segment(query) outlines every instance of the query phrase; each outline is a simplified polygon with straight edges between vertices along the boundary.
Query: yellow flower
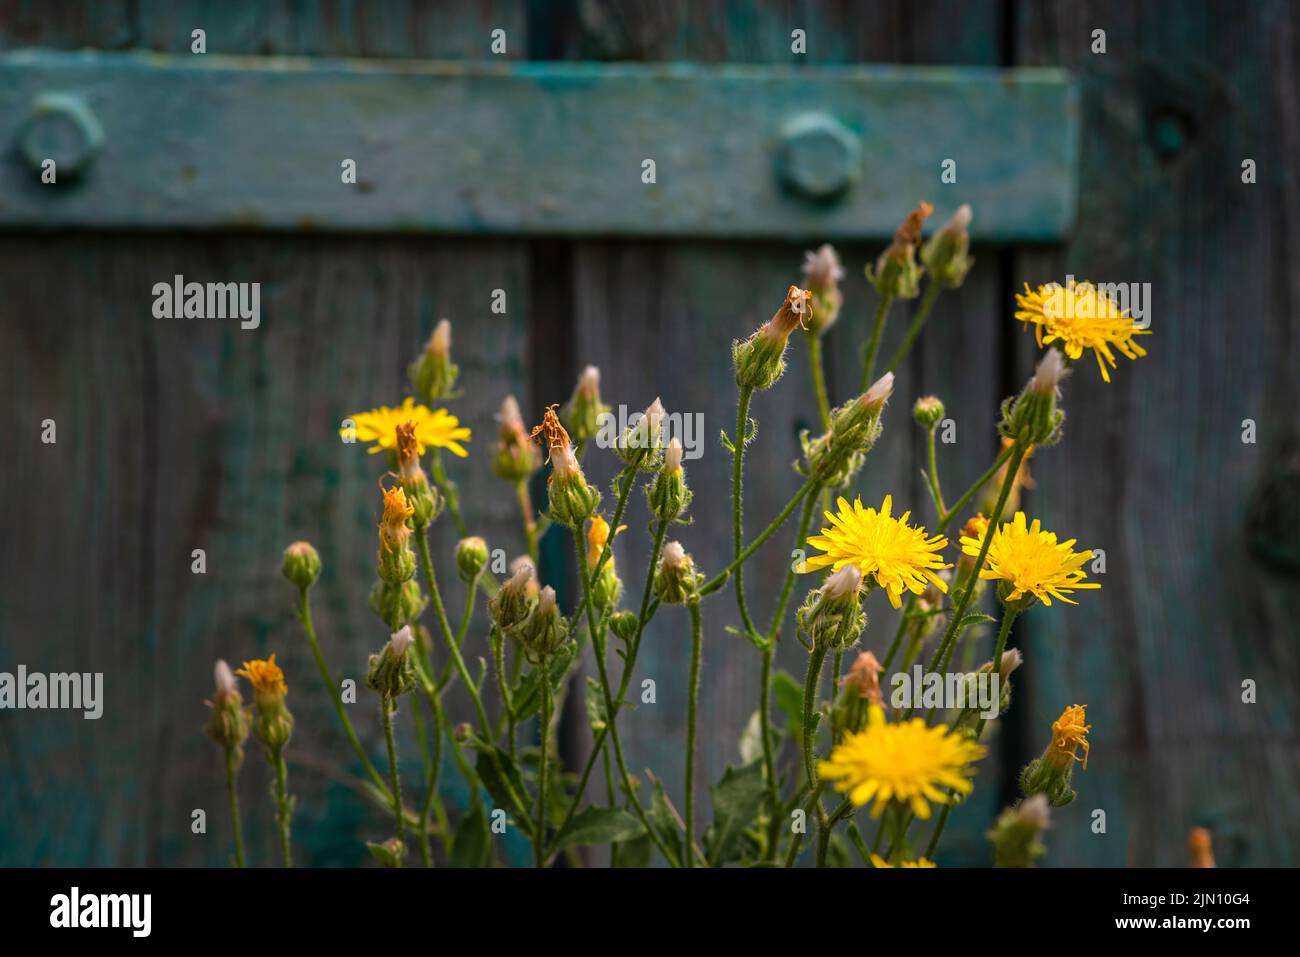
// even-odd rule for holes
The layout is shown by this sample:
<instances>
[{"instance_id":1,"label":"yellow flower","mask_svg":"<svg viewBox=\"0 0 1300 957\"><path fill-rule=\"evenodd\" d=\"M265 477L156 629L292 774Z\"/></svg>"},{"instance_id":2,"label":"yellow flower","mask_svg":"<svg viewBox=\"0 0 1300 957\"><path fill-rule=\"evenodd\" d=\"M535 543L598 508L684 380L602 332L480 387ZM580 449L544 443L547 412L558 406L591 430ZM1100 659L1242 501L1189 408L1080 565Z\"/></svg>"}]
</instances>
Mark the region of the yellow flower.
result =
<instances>
[{"instance_id":1,"label":"yellow flower","mask_svg":"<svg viewBox=\"0 0 1300 957\"><path fill-rule=\"evenodd\" d=\"M838 498L838 514L826 512L826 518L833 526L808 539L807 543L827 553L809 558L798 567L801 573L830 566L835 572L848 564L855 564L864 577L874 576L876 583L886 590L893 608L901 607L900 595L904 589L920 595L929 583L945 593L948 585L934 572L949 567L937 553L949 543L943 535L927 538L924 528L907 525L908 511L896 519L891 517L892 499L887 494L879 512L872 508L864 508L857 498L851 507L844 497Z\"/></svg>"},{"instance_id":2,"label":"yellow flower","mask_svg":"<svg viewBox=\"0 0 1300 957\"><path fill-rule=\"evenodd\" d=\"M1027 325L1034 324L1036 340L1040 347L1057 342L1070 360L1078 360L1089 348L1095 353L1103 379L1110 382L1107 366L1116 367L1115 350L1132 360L1147 354L1133 339L1137 335L1150 334L1150 330L1137 328L1132 318L1105 292L1089 282L1076 283L1071 279L1064 287L1054 283L1033 290L1025 283L1025 294L1016 294L1018 309L1014 317Z\"/></svg>"},{"instance_id":3,"label":"yellow flower","mask_svg":"<svg viewBox=\"0 0 1300 957\"><path fill-rule=\"evenodd\" d=\"M368 451L372 454L385 450L398 449L397 426L414 423L417 454L422 457L428 447L447 449L460 458L466 457L468 453L460 443L471 439L471 430L460 425L458 418L444 409L431 410L408 396L398 408L382 406L368 411L356 413L349 417L354 425L350 428L340 429L340 435L346 438L352 437L363 442L375 442Z\"/></svg>"},{"instance_id":4,"label":"yellow flower","mask_svg":"<svg viewBox=\"0 0 1300 957\"><path fill-rule=\"evenodd\" d=\"M1086 769L1089 750L1089 743L1086 736L1091 730L1091 726L1086 724L1086 705L1076 705L1067 706L1059 719L1052 724L1052 739L1050 747L1050 755L1059 763L1066 763L1071 760L1081 760L1083 769ZM1083 758L1079 759L1076 750L1081 747L1083 752Z\"/></svg>"},{"instance_id":5,"label":"yellow flower","mask_svg":"<svg viewBox=\"0 0 1300 957\"><path fill-rule=\"evenodd\" d=\"M603 516L598 513L591 518L587 536L588 542L587 558L589 569L594 569L604 551L606 544L610 538L610 528ZM614 558L612 552L605 566L612 569ZM613 531L615 536L624 530L627 526L620 526Z\"/></svg>"},{"instance_id":6,"label":"yellow flower","mask_svg":"<svg viewBox=\"0 0 1300 957\"><path fill-rule=\"evenodd\" d=\"M381 544L387 552L405 544L410 534L406 521L414 515L414 508L408 501L404 491L399 485L390 489L386 488L382 489L383 497L383 512L379 531Z\"/></svg>"},{"instance_id":7,"label":"yellow flower","mask_svg":"<svg viewBox=\"0 0 1300 957\"><path fill-rule=\"evenodd\" d=\"M287 688L282 671L275 661L275 653L265 660L257 659L245 662L236 674L250 680L257 698L264 700L268 698L279 699L287 695Z\"/></svg>"},{"instance_id":8,"label":"yellow flower","mask_svg":"<svg viewBox=\"0 0 1300 957\"><path fill-rule=\"evenodd\" d=\"M1098 589L1101 584L1083 582L1086 575L1081 566L1094 555L1091 551L1072 552L1076 539L1058 543L1055 534L1041 530L1040 521L1036 519L1027 527L1024 512L1017 512L1012 522L1004 523L995 533L987 555L987 567L980 572L981 579L1002 579L1014 586L1005 600L1013 602L1030 593L1049 607L1053 597L1072 604L1077 603L1065 596L1076 589ZM972 537L961 537L964 554L978 558L982 540Z\"/></svg>"},{"instance_id":9,"label":"yellow flower","mask_svg":"<svg viewBox=\"0 0 1300 957\"><path fill-rule=\"evenodd\" d=\"M986 749L962 732L950 732L945 724L929 727L920 717L896 724L886 723L883 708L873 705L869 708L867 728L847 736L833 750L828 760L818 761L818 773L823 779L834 781L835 790L846 794L856 808L875 800L871 814L878 817L891 800L908 805L917 818L930 818L929 800L942 805L953 799L948 790L965 795L973 789L971 762L985 756Z\"/></svg>"},{"instance_id":10,"label":"yellow flower","mask_svg":"<svg viewBox=\"0 0 1300 957\"><path fill-rule=\"evenodd\" d=\"M883 858L878 855L873 853L870 857L873 867L878 868L935 868L938 866L932 861L923 857L915 861L903 861L896 865L890 864Z\"/></svg>"}]
</instances>

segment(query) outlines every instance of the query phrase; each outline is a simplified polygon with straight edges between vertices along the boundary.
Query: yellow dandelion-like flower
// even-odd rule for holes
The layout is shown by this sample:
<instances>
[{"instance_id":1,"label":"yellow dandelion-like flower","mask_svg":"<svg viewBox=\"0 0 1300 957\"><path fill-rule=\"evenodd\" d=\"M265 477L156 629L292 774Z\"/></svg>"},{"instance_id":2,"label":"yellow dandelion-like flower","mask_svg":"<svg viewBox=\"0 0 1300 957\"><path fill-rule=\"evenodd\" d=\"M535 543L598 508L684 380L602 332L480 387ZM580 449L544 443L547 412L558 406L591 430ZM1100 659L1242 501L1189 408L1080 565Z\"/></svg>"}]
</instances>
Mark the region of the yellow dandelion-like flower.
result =
<instances>
[{"instance_id":1,"label":"yellow dandelion-like flower","mask_svg":"<svg viewBox=\"0 0 1300 957\"><path fill-rule=\"evenodd\" d=\"M888 863L885 859L874 853L870 855L871 864L876 868L937 868L935 862L923 857L913 861L903 861L896 865Z\"/></svg>"},{"instance_id":2,"label":"yellow dandelion-like flower","mask_svg":"<svg viewBox=\"0 0 1300 957\"><path fill-rule=\"evenodd\" d=\"M275 661L274 652L267 660L256 659L244 662L236 674L247 679L253 687L255 695L260 699L271 698L282 698L287 695L287 688L282 671Z\"/></svg>"},{"instance_id":3,"label":"yellow dandelion-like flower","mask_svg":"<svg viewBox=\"0 0 1300 957\"><path fill-rule=\"evenodd\" d=\"M833 750L828 760L818 761L818 773L822 778L834 782L835 790L847 794L854 807L860 807L874 800L871 816L879 816L892 799L908 806L918 819L928 819L931 813L929 803L948 804L952 798L949 791L964 795L972 790L973 762L984 756L987 749L962 732L949 732L946 725L929 726L919 717L893 725L886 722L883 708L873 704L869 709L867 726L860 732L847 735Z\"/></svg>"},{"instance_id":4,"label":"yellow dandelion-like flower","mask_svg":"<svg viewBox=\"0 0 1300 957\"><path fill-rule=\"evenodd\" d=\"M1095 354L1103 379L1110 382L1107 365L1116 367L1115 350L1132 360L1147 354L1135 340L1134 336L1150 334L1150 330L1137 328L1132 318L1104 291L1097 288L1093 283L1070 281L1064 286L1054 283L1039 287L1035 292L1025 283L1025 294L1016 294L1018 309L1014 318L1035 327L1036 341L1040 347L1058 342L1068 358L1076 361L1089 348Z\"/></svg>"},{"instance_id":5,"label":"yellow dandelion-like flower","mask_svg":"<svg viewBox=\"0 0 1300 957\"><path fill-rule=\"evenodd\" d=\"M392 488L381 488L383 496L383 509L379 533L380 542L386 551L404 545L411 533L406 523L414 514L415 508L408 500L403 489L399 485Z\"/></svg>"},{"instance_id":6,"label":"yellow dandelion-like flower","mask_svg":"<svg viewBox=\"0 0 1300 957\"><path fill-rule=\"evenodd\" d=\"M587 534L588 544L587 558L589 569L594 569L604 551L605 547L611 536L610 526L603 516L598 513L591 518ZM606 563L606 567L613 568L614 557L612 553ZM615 536L625 530L626 526L620 526L612 532Z\"/></svg>"},{"instance_id":7,"label":"yellow dandelion-like flower","mask_svg":"<svg viewBox=\"0 0 1300 957\"><path fill-rule=\"evenodd\" d=\"M397 409L384 406L350 415L353 425L339 430L341 437L376 443L368 449L370 454L398 449L397 427L411 422L415 429L414 436L417 455L423 456L427 448L446 448L456 456L465 458L468 454L461 442L471 439L471 429L461 426L457 417L444 409L431 410L408 396Z\"/></svg>"},{"instance_id":8,"label":"yellow dandelion-like flower","mask_svg":"<svg viewBox=\"0 0 1300 957\"><path fill-rule=\"evenodd\" d=\"M856 565L864 578L871 576L887 593L893 607L901 608L901 593L905 590L920 595L929 583L945 593L948 586L935 572L949 567L937 553L949 543L943 535L927 537L924 528L907 525L909 511L896 518L891 517L892 497L887 495L879 511L863 507L860 499L856 499L851 507L844 497L837 498L839 513L824 513L832 527L821 530L823 534L808 538L808 543L826 553L810 557L798 568L801 573L829 567L836 571L849 564Z\"/></svg>"},{"instance_id":9,"label":"yellow dandelion-like flower","mask_svg":"<svg viewBox=\"0 0 1300 957\"><path fill-rule=\"evenodd\" d=\"M1089 750L1089 743L1086 736L1091 730L1091 726L1086 724L1086 705L1074 705L1067 706L1059 719L1052 724L1051 754L1064 764L1070 760L1081 760L1082 767L1086 769ZM1076 755L1079 748L1084 752L1081 759Z\"/></svg>"},{"instance_id":10,"label":"yellow dandelion-like flower","mask_svg":"<svg viewBox=\"0 0 1300 957\"><path fill-rule=\"evenodd\" d=\"M1006 601L1013 602L1030 593L1049 607L1053 597L1072 604L1077 604L1066 596L1076 589L1099 589L1101 584L1085 582L1086 573L1080 567L1094 555L1090 550L1074 552L1075 538L1058 544L1056 534L1041 530L1041 522L1036 519L1028 526L1024 512L1017 512L1012 522L1003 523L995 533L987 555L987 567L981 571L980 578L1005 580L1013 586ZM964 554L978 558L981 542L980 538L962 537L960 541Z\"/></svg>"}]
</instances>

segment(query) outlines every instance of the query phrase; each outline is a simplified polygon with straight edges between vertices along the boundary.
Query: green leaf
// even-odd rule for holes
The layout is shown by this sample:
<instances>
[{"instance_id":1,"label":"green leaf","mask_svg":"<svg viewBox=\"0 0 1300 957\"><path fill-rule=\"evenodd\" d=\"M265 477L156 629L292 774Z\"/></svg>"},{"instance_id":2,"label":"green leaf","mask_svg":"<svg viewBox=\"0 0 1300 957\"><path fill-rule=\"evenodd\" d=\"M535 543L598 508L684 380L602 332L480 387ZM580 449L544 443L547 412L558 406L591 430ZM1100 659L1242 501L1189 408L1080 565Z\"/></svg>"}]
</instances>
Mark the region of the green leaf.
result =
<instances>
[{"instance_id":1,"label":"green leaf","mask_svg":"<svg viewBox=\"0 0 1300 957\"><path fill-rule=\"evenodd\" d=\"M586 680L586 692L585 701L587 715L593 731L598 733L606 727L607 717L603 692L599 683L589 675Z\"/></svg>"},{"instance_id":2,"label":"green leaf","mask_svg":"<svg viewBox=\"0 0 1300 957\"><path fill-rule=\"evenodd\" d=\"M555 839L555 848L560 849L575 845L597 845L615 843L631 840L645 834L645 830L640 821L632 814L619 808L593 807L587 808L575 815Z\"/></svg>"},{"instance_id":3,"label":"green leaf","mask_svg":"<svg viewBox=\"0 0 1300 957\"><path fill-rule=\"evenodd\" d=\"M495 802L495 806L504 809L527 836L531 836L530 824L521 818L507 786L507 781L521 801L527 801L527 792L519 770L507 753L499 748L484 745L478 742L479 751L475 765L476 773Z\"/></svg>"},{"instance_id":4,"label":"green leaf","mask_svg":"<svg viewBox=\"0 0 1300 957\"><path fill-rule=\"evenodd\" d=\"M645 868L651 865L654 846L648 834L643 833L639 836L623 843L619 849L617 865L620 868Z\"/></svg>"},{"instance_id":5,"label":"green leaf","mask_svg":"<svg viewBox=\"0 0 1300 957\"><path fill-rule=\"evenodd\" d=\"M766 797L761 761L755 761L738 769L728 767L719 783L710 788L714 819L705 836L705 853L709 864L714 867L740 858L744 845L744 832L755 821Z\"/></svg>"},{"instance_id":6,"label":"green leaf","mask_svg":"<svg viewBox=\"0 0 1300 957\"><path fill-rule=\"evenodd\" d=\"M683 842L684 827L679 816L673 808L666 795L661 781L656 778L648 817L655 832L671 853L670 863L675 866L680 865Z\"/></svg>"},{"instance_id":7,"label":"green leaf","mask_svg":"<svg viewBox=\"0 0 1300 957\"><path fill-rule=\"evenodd\" d=\"M984 614L970 614L962 618L957 629L957 634L972 625L983 622L992 622L997 620L991 616Z\"/></svg>"},{"instance_id":8,"label":"green leaf","mask_svg":"<svg viewBox=\"0 0 1300 957\"><path fill-rule=\"evenodd\" d=\"M468 814L461 819L454 838L450 861L452 867L482 868L488 864L491 846L491 839L487 819L480 800L471 800L471 807Z\"/></svg>"},{"instance_id":9,"label":"green leaf","mask_svg":"<svg viewBox=\"0 0 1300 957\"><path fill-rule=\"evenodd\" d=\"M515 709L515 717L519 721L529 718L540 710L541 700L538 683L539 668L532 668L523 677L511 693L511 699ZM573 643L566 643L551 656L546 665L554 695L558 695L566 682L569 670L574 662L576 647Z\"/></svg>"},{"instance_id":10,"label":"green leaf","mask_svg":"<svg viewBox=\"0 0 1300 957\"><path fill-rule=\"evenodd\" d=\"M763 752L762 739L762 728L759 711L756 710L751 716L739 739L739 752L742 763L747 764L756 761L761 757Z\"/></svg>"},{"instance_id":11,"label":"green leaf","mask_svg":"<svg viewBox=\"0 0 1300 957\"><path fill-rule=\"evenodd\" d=\"M801 684L787 672L778 669L773 678L773 693L777 706L786 716L790 726L791 734L796 741L802 740L802 717L803 689Z\"/></svg>"}]
</instances>

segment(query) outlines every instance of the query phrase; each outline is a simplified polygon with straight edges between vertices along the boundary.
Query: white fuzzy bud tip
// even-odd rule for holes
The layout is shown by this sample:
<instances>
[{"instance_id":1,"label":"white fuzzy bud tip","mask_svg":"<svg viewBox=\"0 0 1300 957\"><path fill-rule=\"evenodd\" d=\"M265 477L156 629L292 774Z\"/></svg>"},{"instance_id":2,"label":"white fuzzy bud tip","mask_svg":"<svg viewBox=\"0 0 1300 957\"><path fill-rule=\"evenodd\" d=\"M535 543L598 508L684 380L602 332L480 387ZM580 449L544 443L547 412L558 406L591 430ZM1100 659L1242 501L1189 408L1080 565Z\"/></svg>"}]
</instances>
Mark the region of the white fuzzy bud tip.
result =
<instances>
[{"instance_id":1,"label":"white fuzzy bud tip","mask_svg":"<svg viewBox=\"0 0 1300 957\"><path fill-rule=\"evenodd\" d=\"M429 346L431 351L438 355L448 355L451 347L451 322L444 318L438 322L432 335Z\"/></svg>"},{"instance_id":2,"label":"white fuzzy bud tip","mask_svg":"<svg viewBox=\"0 0 1300 957\"><path fill-rule=\"evenodd\" d=\"M829 244L824 244L815 251L806 251L803 270L811 286L823 288L844 278L845 271L835 249Z\"/></svg>"},{"instance_id":3,"label":"white fuzzy bud tip","mask_svg":"<svg viewBox=\"0 0 1300 957\"><path fill-rule=\"evenodd\" d=\"M833 600L856 595L860 587L862 579L861 572L855 564L848 564L828 577L820 589L824 598Z\"/></svg>"},{"instance_id":4,"label":"white fuzzy bud tip","mask_svg":"<svg viewBox=\"0 0 1300 957\"><path fill-rule=\"evenodd\" d=\"M665 415L665 410L659 397L655 399L646 410L644 414L651 436L657 435L662 426Z\"/></svg>"},{"instance_id":5,"label":"white fuzzy bud tip","mask_svg":"<svg viewBox=\"0 0 1300 957\"><path fill-rule=\"evenodd\" d=\"M511 564L512 577L506 582L506 587L521 589L534 577L535 571L532 561L526 556L519 556Z\"/></svg>"},{"instance_id":6,"label":"white fuzzy bud tip","mask_svg":"<svg viewBox=\"0 0 1300 957\"><path fill-rule=\"evenodd\" d=\"M972 210L969 204L961 204L941 229L945 231L956 232L965 232L968 228L972 220L973 216Z\"/></svg>"},{"instance_id":7,"label":"white fuzzy bud tip","mask_svg":"<svg viewBox=\"0 0 1300 957\"><path fill-rule=\"evenodd\" d=\"M677 541L670 541L664 546L662 554L662 562L665 568L677 568L683 565L686 561L686 553L684 547Z\"/></svg>"},{"instance_id":8,"label":"white fuzzy bud tip","mask_svg":"<svg viewBox=\"0 0 1300 957\"><path fill-rule=\"evenodd\" d=\"M1055 394L1060 382L1064 379L1068 372L1065 360L1061 352L1053 347L1049 349L1038 364L1030 386L1032 390L1040 395L1048 395Z\"/></svg>"},{"instance_id":9,"label":"white fuzzy bud tip","mask_svg":"<svg viewBox=\"0 0 1300 957\"><path fill-rule=\"evenodd\" d=\"M598 395L600 384L600 371L595 365L588 365L580 373L577 384L577 391L581 394L591 397Z\"/></svg>"},{"instance_id":10,"label":"white fuzzy bud tip","mask_svg":"<svg viewBox=\"0 0 1300 957\"><path fill-rule=\"evenodd\" d=\"M1000 673L1003 677L1008 676L1018 669L1023 663L1023 654L1017 649L1013 648L1005 651L1001 659L1000 666Z\"/></svg>"},{"instance_id":11,"label":"white fuzzy bud tip","mask_svg":"<svg viewBox=\"0 0 1300 957\"><path fill-rule=\"evenodd\" d=\"M225 660L217 660L214 669L214 676L217 695L226 695L237 691L236 679L229 666Z\"/></svg>"},{"instance_id":12,"label":"white fuzzy bud tip","mask_svg":"<svg viewBox=\"0 0 1300 957\"><path fill-rule=\"evenodd\" d=\"M1019 806L1017 811L1020 822L1038 830L1046 829L1049 825L1050 819L1050 811L1046 794L1038 793L1023 801Z\"/></svg>"},{"instance_id":13,"label":"white fuzzy bud tip","mask_svg":"<svg viewBox=\"0 0 1300 957\"><path fill-rule=\"evenodd\" d=\"M883 407L886 400L891 396L894 386L894 373L886 372L864 393L861 400L864 407L871 408Z\"/></svg>"},{"instance_id":14,"label":"white fuzzy bud tip","mask_svg":"<svg viewBox=\"0 0 1300 957\"><path fill-rule=\"evenodd\" d=\"M550 586L545 586L540 591L537 609L539 614L548 614L556 605L556 595L554 589Z\"/></svg>"},{"instance_id":15,"label":"white fuzzy bud tip","mask_svg":"<svg viewBox=\"0 0 1300 957\"><path fill-rule=\"evenodd\" d=\"M683 454L683 448L679 438L673 437L670 441L667 448L665 456L664 468L666 472L672 473L681 469Z\"/></svg>"},{"instance_id":16,"label":"white fuzzy bud tip","mask_svg":"<svg viewBox=\"0 0 1300 957\"><path fill-rule=\"evenodd\" d=\"M502 402L497 418L502 425L522 430L524 426L518 402L513 395L508 395Z\"/></svg>"},{"instance_id":17,"label":"white fuzzy bud tip","mask_svg":"<svg viewBox=\"0 0 1300 957\"><path fill-rule=\"evenodd\" d=\"M385 649L385 654L395 658L401 658L415 641L414 635L410 626L405 624L402 629L392 635Z\"/></svg>"}]
</instances>

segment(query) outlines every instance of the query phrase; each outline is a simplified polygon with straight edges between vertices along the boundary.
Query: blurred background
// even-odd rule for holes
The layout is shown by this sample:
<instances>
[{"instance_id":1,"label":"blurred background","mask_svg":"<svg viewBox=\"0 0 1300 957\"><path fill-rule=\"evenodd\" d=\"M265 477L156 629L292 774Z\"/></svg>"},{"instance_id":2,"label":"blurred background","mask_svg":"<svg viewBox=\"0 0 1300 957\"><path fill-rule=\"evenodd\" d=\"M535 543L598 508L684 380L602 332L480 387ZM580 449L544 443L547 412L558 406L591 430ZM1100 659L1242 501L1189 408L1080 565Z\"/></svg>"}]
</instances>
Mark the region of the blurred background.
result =
<instances>
[{"instance_id":1,"label":"blurred background","mask_svg":"<svg viewBox=\"0 0 1300 957\"><path fill-rule=\"evenodd\" d=\"M1035 456L1025 507L1051 528L1107 553L1103 587L1072 607L1036 608L1016 622L1012 641L1027 657L972 798L952 815L941 864L988 864L984 833L1065 704L1087 703L1093 750L1075 804L1056 815L1047 865L1182 866L1190 827L1210 827L1220 866L1294 865L1299 855L1300 419L1294 399L1300 319L1300 127L1297 8L1285 2L598 2L200 2L0 2L0 350L4 463L0 470L0 671L104 671L105 714L0 711L0 865L222 865L228 853L220 751L202 735L213 661L278 654L299 723L290 751L297 854L304 865L359 865L390 825L353 787L353 763L292 612L279 554L299 537L316 543L326 568L314 594L317 628L334 671L357 678L385 635L365 605L373 570L377 461L336 436L344 416L406 395L404 370L441 316L451 318L464 395L451 407L474 431L470 459L452 463L472 529L512 555L524 550L513 497L489 469L497 406L512 392L532 423L589 362L603 369L605 401L640 411L658 394L669 410L704 415L704 457L688 464L696 521L679 535L707 573L727 564L729 459L715 437L735 424L729 344L768 318L816 244L832 239L847 265L844 312L826 340L833 402L854 393L875 299L861 272L915 202L973 203L976 267L960 292L944 294L906 368L858 488L870 504L886 492L929 522L912 400L938 393L958 427L958 443L940 448L945 486L960 491L992 460L998 401L1023 385L1038 351L1011 315L1021 285L1078 278L1152 284L1150 356L1122 363L1107 386L1086 361L1067 385L1065 441ZM637 666L659 695L620 720L631 768L653 767L679 802L689 636L685 615L666 608L653 622ZM708 602L701 710L701 815L757 703L759 654L723 628L737 620L730 592ZM755 400L758 439L748 452L747 526L756 533L795 489L799 430L817 425L803 344L796 341L784 381ZM154 319L152 286L179 273L194 281L262 282L262 324ZM68 176L41 186L22 139L35 100L49 92L73 96ZM253 747L241 778L251 861L274 860L270 777ZM760 552L747 576L755 616L768 620L794 528ZM647 547L645 501L636 493L615 556L630 593L639 593ZM787 148L786 117L830 115L831 154ZM573 602L567 541L557 529L543 544L543 577ZM591 738L576 694L561 730L566 765L579 769ZM896 619L877 595L864 645L881 653ZM365 689L351 713L373 755L383 748ZM443 579L454 583L452 528L442 521L432 535ZM881 353L890 356L907 324L911 303L895 309ZM592 448L588 472L607 489L613 458ZM802 676L802 647L784 640L779 667ZM641 158L657 158L658 191L641 184ZM358 159L357 186L338 182L342 157ZM449 769L446 796L454 814L465 793ZM208 809L208 835L190 833L193 809ZM944 157L959 159L956 184L939 182ZM547 72L559 60L592 64L584 73ZM57 421L57 445L41 443L42 420ZM482 620L470 635L471 657L484 653ZM194 548L206 550L207 574L191 573ZM193 29L205 30L207 54L192 54ZM506 314L491 312L492 291L505 290ZM846 134L849 172L833 169Z\"/></svg>"}]
</instances>

